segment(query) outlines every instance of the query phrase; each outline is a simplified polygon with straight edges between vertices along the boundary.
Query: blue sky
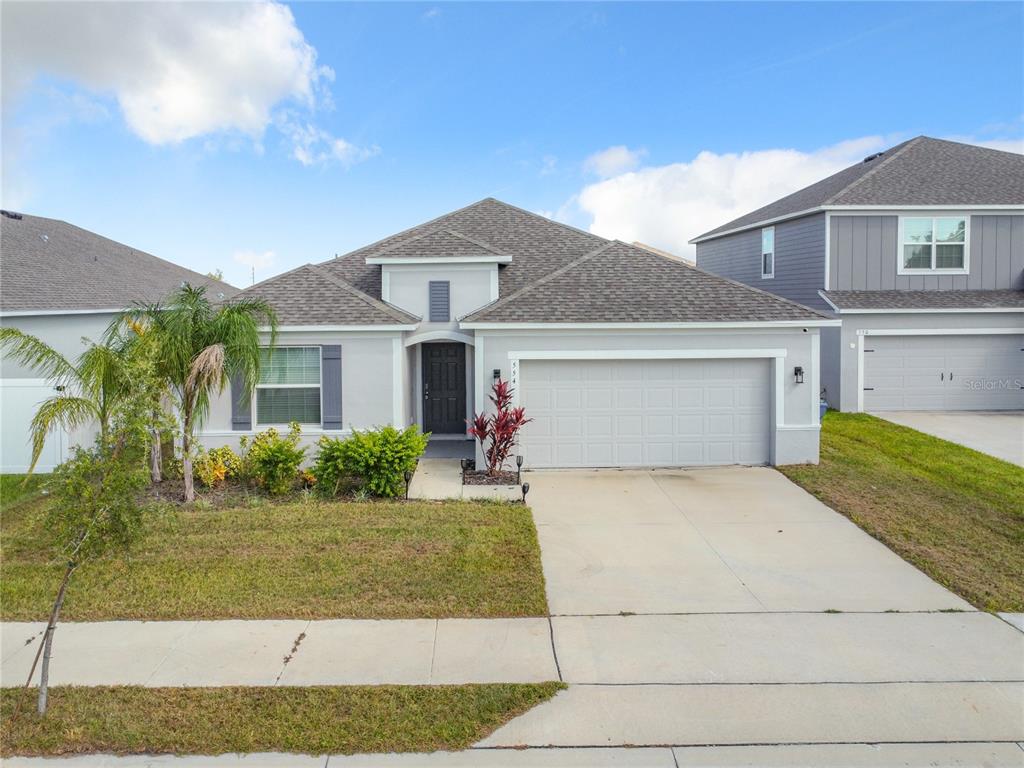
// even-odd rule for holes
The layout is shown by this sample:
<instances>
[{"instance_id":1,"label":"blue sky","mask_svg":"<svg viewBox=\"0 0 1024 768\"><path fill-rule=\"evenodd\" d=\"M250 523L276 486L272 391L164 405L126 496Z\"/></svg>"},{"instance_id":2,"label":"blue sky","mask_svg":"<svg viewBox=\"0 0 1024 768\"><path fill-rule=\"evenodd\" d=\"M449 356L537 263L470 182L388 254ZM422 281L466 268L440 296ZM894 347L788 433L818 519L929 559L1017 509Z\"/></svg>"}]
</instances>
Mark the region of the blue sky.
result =
<instances>
[{"instance_id":1,"label":"blue sky","mask_svg":"<svg viewBox=\"0 0 1024 768\"><path fill-rule=\"evenodd\" d=\"M344 4L138 6L33 4L31 9L3 7L4 120L3 206L63 219L202 271L218 268L239 285L298 265L323 260L488 195L611 236L686 252L686 239L902 139L923 133L1017 149L1024 131L1024 4L1014 3Z\"/></svg>"}]
</instances>

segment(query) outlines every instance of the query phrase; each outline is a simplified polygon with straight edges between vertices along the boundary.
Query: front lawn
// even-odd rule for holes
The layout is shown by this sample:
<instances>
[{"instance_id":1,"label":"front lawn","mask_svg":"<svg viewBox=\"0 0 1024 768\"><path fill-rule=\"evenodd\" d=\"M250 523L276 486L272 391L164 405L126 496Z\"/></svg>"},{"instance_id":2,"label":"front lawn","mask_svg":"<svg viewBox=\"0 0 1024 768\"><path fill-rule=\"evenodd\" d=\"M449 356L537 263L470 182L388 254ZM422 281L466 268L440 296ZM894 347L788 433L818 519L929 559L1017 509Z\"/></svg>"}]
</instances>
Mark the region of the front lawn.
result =
<instances>
[{"instance_id":1,"label":"front lawn","mask_svg":"<svg viewBox=\"0 0 1024 768\"><path fill-rule=\"evenodd\" d=\"M465 749L507 721L553 696L564 685L553 682L536 684L497 684L450 686L386 686L214 688L62 687L51 688L49 711L43 719L35 716L34 699L19 689L4 689L0 694L3 727L0 731L0 755L69 755L83 753L152 753L201 754L279 752L319 754L378 752L424 752ZM17 697L25 696L17 721L10 722Z\"/></svg>"},{"instance_id":2,"label":"front lawn","mask_svg":"<svg viewBox=\"0 0 1024 768\"><path fill-rule=\"evenodd\" d=\"M472 502L321 502L311 498L280 503L253 496L248 504L237 501L224 507L162 505L150 514L146 534L129 559L111 558L87 565L73 577L62 618L69 620L279 618L402 618L536 616L548 613L539 550L530 510L522 505ZM0 567L0 603L3 620L43 620L47 615L62 574L62 564L43 545L42 516L47 499L39 496L4 505L0 517L3 534Z\"/></svg>"},{"instance_id":3,"label":"front lawn","mask_svg":"<svg viewBox=\"0 0 1024 768\"><path fill-rule=\"evenodd\" d=\"M793 465L779 468L785 475L941 583L982 610L1019 612L1024 609L1024 468L869 415L829 412L822 423L820 465Z\"/></svg>"}]
</instances>

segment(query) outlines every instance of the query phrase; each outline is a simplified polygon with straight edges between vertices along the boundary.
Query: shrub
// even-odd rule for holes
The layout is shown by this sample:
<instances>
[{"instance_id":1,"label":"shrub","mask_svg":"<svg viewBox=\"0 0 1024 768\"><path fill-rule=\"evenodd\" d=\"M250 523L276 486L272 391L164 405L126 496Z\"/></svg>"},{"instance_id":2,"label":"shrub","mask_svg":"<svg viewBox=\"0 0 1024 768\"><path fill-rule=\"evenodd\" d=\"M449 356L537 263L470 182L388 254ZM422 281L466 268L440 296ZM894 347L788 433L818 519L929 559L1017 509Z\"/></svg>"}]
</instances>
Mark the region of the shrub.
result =
<instances>
[{"instance_id":1,"label":"shrub","mask_svg":"<svg viewBox=\"0 0 1024 768\"><path fill-rule=\"evenodd\" d=\"M533 420L526 418L523 407L512 408L513 390L507 382L499 379L494 384L489 398L495 408L495 412L490 415L476 414L467 431L478 440L487 462L487 473L493 477L502 469L509 454L517 441L518 433L523 426ZM490 445L484 445L488 440Z\"/></svg>"},{"instance_id":2,"label":"shrub","mask_svg":"<svg viewBox=\"0 0 1024 768\"><path fill-rule=\"evenodd\" d=\"M212 488L227 479L233 479L239 476L241 469L241 459L227 445L206 451L201 449L194 462L193 468L196 476L205 487Z\"/></svg>"},{"instance_id":3,"label":"shrub","mask_svg":"<svg viewBox=\"0 0 1024 768\"><path fill-rule=\"evenodd\" d=\"M317 457L312 470L321 494L330 496L337 495L347 477L353 476L359 479L365 489L374 496L391 497L400 496L404 488L404 472L414 470L417 460L425 450L429 434L421 434L415 425L400 431L390 425L362 432L356 430L346 439L321 439Z\"/></svg>"},{"instance_id":4,"label":"shrub","mask_svg":"<svg viewBox=\"0 0 1024 768\"><path fill-rule=\"evenodd\" d=\"M298 424L293 422L287 435L283 436L274 428L270 428L254 436L250 445L243 437L242 444L243 450L247 448L241 467L242 473L264 489L269 495L281 495L293 489L298 478L301 464L305 456L305 448L299 447L300 429Z\"/></svg>"}]
</instances>

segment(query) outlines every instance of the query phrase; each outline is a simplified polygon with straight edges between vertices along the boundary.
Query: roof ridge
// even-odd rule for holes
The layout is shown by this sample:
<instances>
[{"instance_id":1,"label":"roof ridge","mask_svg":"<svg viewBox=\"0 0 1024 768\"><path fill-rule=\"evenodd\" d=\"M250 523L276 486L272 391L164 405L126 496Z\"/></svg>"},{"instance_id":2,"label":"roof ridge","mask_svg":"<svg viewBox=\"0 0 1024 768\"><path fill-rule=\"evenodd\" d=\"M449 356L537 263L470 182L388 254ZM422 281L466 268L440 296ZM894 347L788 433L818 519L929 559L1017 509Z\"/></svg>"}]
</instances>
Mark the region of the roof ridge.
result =
<instances>
[{"instance_id":1,"label":"roof ridge","mask_svg":"<svg viewBox=\"0 0 1024 768\"><path fill-rule=\"evenodd\" d=\"M396 238L400 238L414 230L437 223L444 219L472 208L493 199L489 197L481 199L457 209L437 216L424 222L410 226L396 233L390 234L368 244L353 249L345 253L317 263L316 266L323 266L335 261L340 261L360 252L372 250L384 242Z\"/></svg>"},{"instance_id":2,"label":"roof ridge","mask_svg":"<svg viewBox=\"0 0 1024 768\"><path fill-rule=\"evenodd\" d=\"M618 243L625 244L620 241L612 240L588 252L557 269L545 275L539 279L529 283L513 293L491 302L459 318L460 321L479 313L492 310L509 302L540 286L545 284Z\"/></svg>"},{"instance_id":3,"label":"roof ridge","mask_svg":"<svg viewBox=\"0 0 1024 768\"><path fill-rule=\"evenodd\" d=\"M611 240L574 226L542 215L534 212L492 197L485 198L485 199L499 204L532 217L574 232L607 242L615 242Z\"/></svg>"},{"instance_id":4,"label":"roof ridge","mask_svg":"<svg viewBox=\"0 0 1024 768\"><path fill-rule=\"evenodd\" d=\"M397 321L402 322L415 321L421 319L393 305L378 299L360 290L343 279L332 275L318 265L308 264L303 266L317 275L348 292L371 306L388 314Z\"/></svg>"},{"instance_id":5,"label":"roof ridge","mask_svg":"<svg viewBox=\"0 0 1024 768\"><path fill-rule=\"evenodd\" d=\"M485 242L469 236L457 230L448 228L434 231L444 231L456 237L483 248L496 255L503 256L508 256L510 255Z\"/></svg>"},{"instance_id":6,"label":"roof ridge","mask_svg":"<svg viewBox=\"0 0 1024 768\"><path fill-rule=\"evenodd\" d=\"M865 180L872 177L905 151L925 137L921 135L897 145L889 150L883 150L883 155L885 155L877 165L855 179L840 190L823 201L817 208L832 204L836 199L850 191Z\"/></svg>"},{"instance_id":7,"label":"roof ridge","mask_svg":"<svg viewBox=\"0 0 1024 768\"><path fill-rule=\"evenodd\" d=\"M240 293L247 292L258 287L263 286L286 276L302 270L311 265L307 263L298 266L291 269L266 278L245 288L240 290Z\"/></svg>"}]
</instances>

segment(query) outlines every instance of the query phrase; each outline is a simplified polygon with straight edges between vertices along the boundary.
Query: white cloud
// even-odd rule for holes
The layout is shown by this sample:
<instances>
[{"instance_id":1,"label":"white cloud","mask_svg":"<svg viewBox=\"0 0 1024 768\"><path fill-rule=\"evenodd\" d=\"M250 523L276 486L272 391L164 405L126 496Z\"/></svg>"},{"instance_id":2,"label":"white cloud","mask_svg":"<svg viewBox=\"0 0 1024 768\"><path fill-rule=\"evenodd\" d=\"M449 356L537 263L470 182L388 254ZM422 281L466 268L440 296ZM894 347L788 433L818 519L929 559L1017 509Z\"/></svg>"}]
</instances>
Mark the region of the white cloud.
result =
<instances>
[{"instance_id":1,"label":"white cloud","mask_svg":"<svg viewBox=\"0 0 1024 768\"><path fill-rule=\"evenodd\" d=\"M201 135L236 131L258 141L280 102L294 102L310 110L329 98L324 88L334 78L331 68L317 64L317 51L306 42L289 8L277 2L255 3L193 2L179 3L25 3L5 3L3 23L3 82L5 103L43 74L74 81L92 93L114 96L131 131L150 144L173 144Z\"/></svg>"},{"instance_id":2,"label":"white cloud","mask_svg":"<svg viewBox=\"0 0 1024 768\"><path fill-rule=\"evenodd\" d=\"M642 149L636 150L630 150L626 145L616 145L591 155L584 160L583 166L584 172L603 178L609 178L635 169L646 154L646 150Z\"/></svg>"},{"instance_id":3,"label":"white cloud","mask_svg":"<svg viewBox=\"0 0 1024 768\"><path fill-rule=\"evenodd\" d=\"M304 166L322 165L337 163L346 168L379 154L380 150L378 146L361 147L334 135L310 123L296 122L289 118L281 121L279 127L292 143L291 155Z\"/></svg>"},{"instance_id":4,"label":"white cloud","mask_svg":"<svg viewBox=\"0 0 1024 768\"><path fill-rule=\"evenodd\" d=\"M686 242L691 238L827 176L893 143L889 137L869 136L840 143L809 152L792 149L777 149L720 154L704 150L689 162L640 168L585 186L578 195L577 207L590 217L589 229L596 234L629 242L638 241L684 256L693 257L694 248Z\"/></svg>"}]
</instances>

